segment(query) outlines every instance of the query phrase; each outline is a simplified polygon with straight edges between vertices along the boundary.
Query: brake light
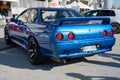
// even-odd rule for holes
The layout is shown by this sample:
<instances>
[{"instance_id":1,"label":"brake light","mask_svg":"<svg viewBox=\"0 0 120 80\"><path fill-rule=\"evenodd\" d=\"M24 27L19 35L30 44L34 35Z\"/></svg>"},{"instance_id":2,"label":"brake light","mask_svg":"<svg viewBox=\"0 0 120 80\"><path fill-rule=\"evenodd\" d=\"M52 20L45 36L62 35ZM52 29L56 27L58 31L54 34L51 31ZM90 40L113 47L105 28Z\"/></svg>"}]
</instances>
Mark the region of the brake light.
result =
<instances>
[{"instance_id":1,"label":"brake light","mask_svg":"<svg viewBox=\"0 0 120 80\"><path fill-rule=\"evenodd\" d=\"M103 36L106 37L108 33L106 30L105 31L104 29Z\"/></svg>"},{"instance_id":2,"label":"brake light","mask_svg":"<svg viewBox=\"0 0 120 80\"><path fill-rule=\"evenodd\" d=\"M71 31L68 35L68 39L72 40L74 37L74 35Z\"/></svg>"},{"instance_id":3,"label":"brake light","mask_svg":"<svg viewBox=\"0 0 120 80\"><path fill-rule=\"evenodd\" d=\"M109 34L111 35L109 36L113 36L114 35L114 31L112 29Z\"/></svg>"},{"instance_id":4,"label":"brake light","mask_svg":"<svg viewBox=\"0 0 120 80\"><path fill-rule=\"evenodd\" d=\"M56 39L60 41L61 40L63 39L63 34L62 33L58 33L56 36Z\"/></svg>"}]
</instances>

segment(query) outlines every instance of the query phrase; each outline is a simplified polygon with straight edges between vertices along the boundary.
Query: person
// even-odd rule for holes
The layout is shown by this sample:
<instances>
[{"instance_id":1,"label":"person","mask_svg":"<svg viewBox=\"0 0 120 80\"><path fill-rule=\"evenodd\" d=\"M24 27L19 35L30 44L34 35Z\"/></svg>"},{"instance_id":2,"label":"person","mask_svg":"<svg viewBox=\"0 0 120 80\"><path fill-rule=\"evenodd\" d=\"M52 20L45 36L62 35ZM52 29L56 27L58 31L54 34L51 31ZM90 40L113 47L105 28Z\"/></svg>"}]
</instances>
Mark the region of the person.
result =
<instances>
[{"instance_id":1,"label":"person","mask_svg":"<svg viewBox=\"0 0 120 80\"><path fill-rule=\"evenodd\" d=\"M8 11L6 9L2 9L4 10L1 10L1 15L4 16L6 17L4 18L8 17Z\"/></svg>"}]
</instances>

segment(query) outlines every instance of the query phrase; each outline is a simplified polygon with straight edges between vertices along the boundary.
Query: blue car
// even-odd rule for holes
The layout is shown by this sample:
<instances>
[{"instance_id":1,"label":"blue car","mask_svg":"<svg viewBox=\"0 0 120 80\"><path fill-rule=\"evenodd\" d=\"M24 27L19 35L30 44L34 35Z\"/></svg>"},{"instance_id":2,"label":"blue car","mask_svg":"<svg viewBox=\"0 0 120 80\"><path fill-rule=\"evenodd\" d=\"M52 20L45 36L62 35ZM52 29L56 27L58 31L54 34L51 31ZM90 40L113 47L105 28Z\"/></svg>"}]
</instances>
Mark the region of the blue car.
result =
<instances>
[{"instance_id":1,"label":"blue car","mask_svg":"<svg viewBox=\"0 0 120 80\"><path fill-rule=\"evenodd\" d=\"M83 57L92 55L100 53L105 53L103 52L111 51L113 46L115 43L114 33L112 28L110 24L110 19L108 18L87 18L83 17L80 13L72 9L62 8L31 8L24 11L19 15L15 18L12 18L10 23L5 26L4 31L6 44L16 43L17 44L29 52L28 53L29 61L34 65L42 63L47 59L45 58L50 58L64 60L71 58L79 57Z\"/></svg>"}]
</instances>

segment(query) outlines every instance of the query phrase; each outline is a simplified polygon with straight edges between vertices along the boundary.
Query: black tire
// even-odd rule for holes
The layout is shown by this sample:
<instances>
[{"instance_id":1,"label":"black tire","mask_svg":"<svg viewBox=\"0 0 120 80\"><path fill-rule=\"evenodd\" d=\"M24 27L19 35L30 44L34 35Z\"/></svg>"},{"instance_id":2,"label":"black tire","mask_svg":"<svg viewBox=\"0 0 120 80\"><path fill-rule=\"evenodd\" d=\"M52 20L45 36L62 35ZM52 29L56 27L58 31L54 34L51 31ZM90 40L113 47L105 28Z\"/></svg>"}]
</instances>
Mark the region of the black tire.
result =
<instances>
[{"instance_id":1,"label":"black tire","mask_svg":"<svg viewBox=\"0 0 120 80\"><path fill-rule=\"evenodd\" d=\"M113 23L111 24L112 26L115 34L116 34L120 33L120 25L117 23Z\"/></svg>"},{"instance_id":2,"label":"black tire","mask_svg":"<svg viewBox=\"0 0 120 80\"><path fill-rule=\"evenodd\" d=\"M30 37L28 43L28 52L29 60L31 64L36 65L41 64L45 62L45 59L41 54L37 41L34 39L36 38Z\"/></svg>"},{"instance_id":3,"label":"black tire","mask_svg":"<svg viewBox=\"0 0 120 80\"><path fill-rule=\"evenodd\" d=\"M4 39L7 45L13 44L12 43L9 36L8 30L5 28L4 31Z\"/></svg>"}]
</instances>

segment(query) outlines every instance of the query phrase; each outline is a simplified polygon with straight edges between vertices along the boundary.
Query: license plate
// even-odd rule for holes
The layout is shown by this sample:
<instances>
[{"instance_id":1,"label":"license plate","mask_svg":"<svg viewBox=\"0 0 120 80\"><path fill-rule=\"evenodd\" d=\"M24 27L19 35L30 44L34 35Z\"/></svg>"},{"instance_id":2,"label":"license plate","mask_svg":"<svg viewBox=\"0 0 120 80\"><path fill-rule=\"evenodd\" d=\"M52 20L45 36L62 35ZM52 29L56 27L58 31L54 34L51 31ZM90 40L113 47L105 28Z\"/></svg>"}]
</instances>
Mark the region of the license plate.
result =
<instances>
[{"instance_id":1,"label":"license plate","mask_svg":"<svg viewBox=\"0 0 120 80\"><path fill-rule=\"evenodd\" d=\"M87 46L83 47L83 51L92 51L97 50L96 45L91 45L93 46Z\"/></svg>"}]
</instances>

